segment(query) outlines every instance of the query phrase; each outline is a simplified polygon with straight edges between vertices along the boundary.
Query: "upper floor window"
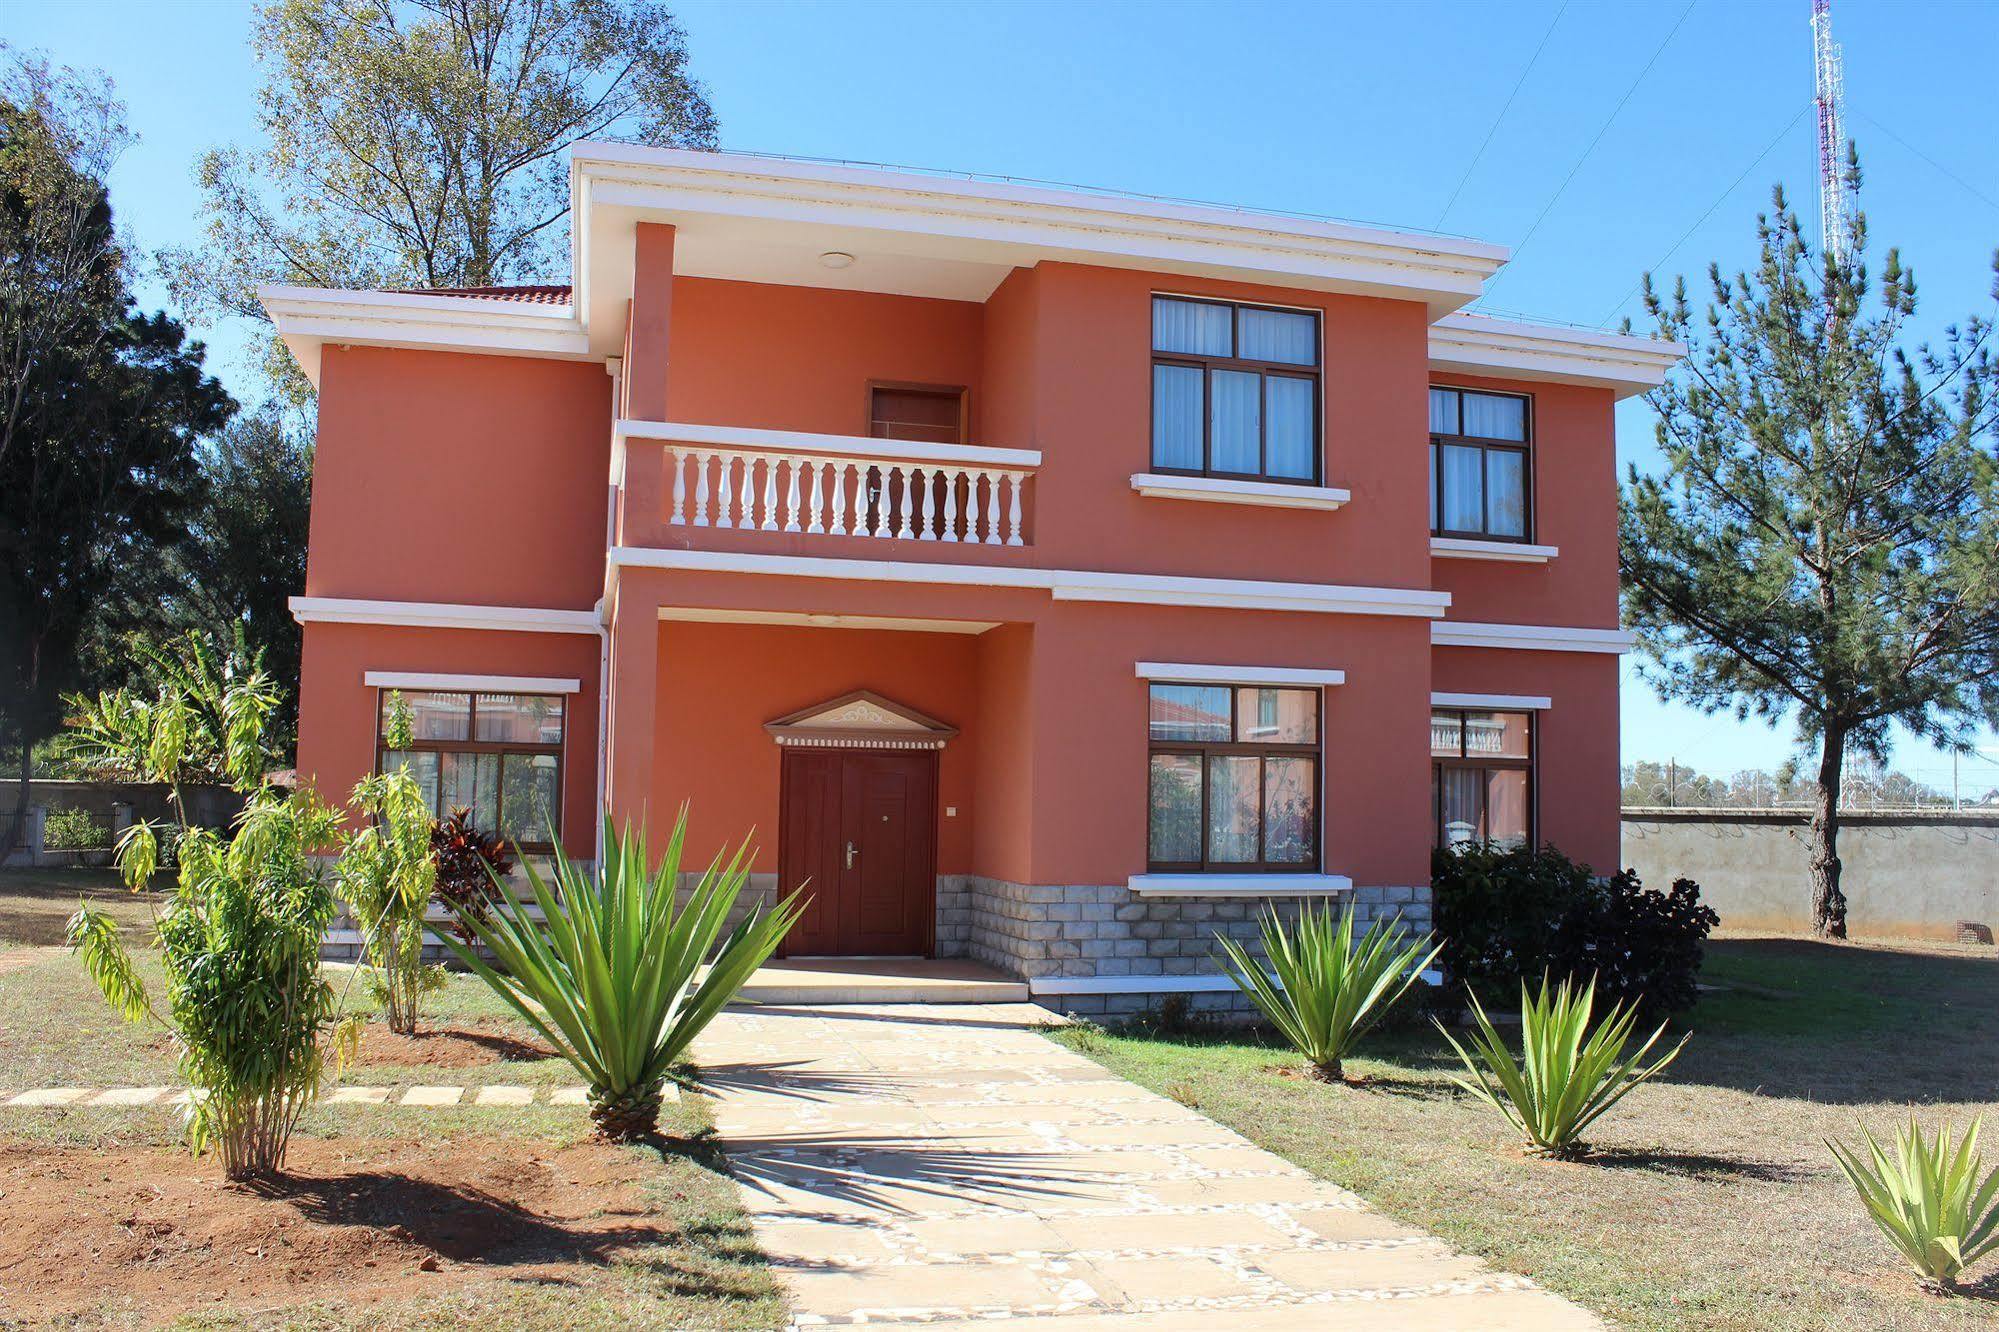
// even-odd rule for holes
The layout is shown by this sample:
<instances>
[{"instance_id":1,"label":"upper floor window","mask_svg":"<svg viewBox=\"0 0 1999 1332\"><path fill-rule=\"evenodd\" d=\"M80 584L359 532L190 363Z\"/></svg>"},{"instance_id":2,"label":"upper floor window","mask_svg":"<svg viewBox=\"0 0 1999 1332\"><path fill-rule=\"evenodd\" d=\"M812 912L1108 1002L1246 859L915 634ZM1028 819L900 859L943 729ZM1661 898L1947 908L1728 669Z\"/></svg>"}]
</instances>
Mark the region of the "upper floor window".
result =
<instances>
[{"instance_id":1,"label":"upper floor window","mask_svg":"<svg viewBox=\"0 0 1999 1332\"><path fill-rule=\"evenodd\" d=\"M1429 389L1430 445L1430 527L1433 534L1523 542L1529 539L1531 515L1529 400L1524 396L1439 387Z\"/></svg>"},{"instance_id":2,"label":"upper floor window","mask_svg":"<svg viewBox=\"0 0 1999 1332\"><path fill-rule=\"evenodd\" d=\"M1450 847L1482 840L1513 848L1528 844L1532 835L1531 785L1532 717L1530 713L1434 709L1431 724L1433 776L1434 837L1438 845Z\"/></svg>"},{"instance_id":3,"label":"upper floor window","mask_svg":"<svg viewBox=\"0 0 1999 1332\"><path fill-rule=\"evenodd\" d=\"M530 850L547 850L559 816L565 705L563 696L435 691L403 692L411 717L411 749L393 752L378 740L378 770L405 769L417 780L438 819L458 808L466 808L476 829L500 835ZM379 736L387 735L393 690L381 690Z\"/></svg>"},{"instance_id":4,"label":"upper floor window","mask_svg":"<svg viewBox=\"0 0 1999 1332\"><path fill-rule=\"evenodd\" d=\"M1148 868L1160 872L1313 871L1318 866L1318 802L1320 754L1318 690L1196 684L1153 684L1150 690Z\"/></svg>"},{"instance_id":5,"label":"upper floor window","mask_svg":"<svg viewBox=\"0 0 1999 1332\"><path fill-rule=\"evenodd\" d=\"M1318 482L1320 449L1320 342L1318 317L1313 313L1155 295L1152 306L1153 396L1151 469L1158 472L1302 483Z\"/></svg>"}]
</instances>

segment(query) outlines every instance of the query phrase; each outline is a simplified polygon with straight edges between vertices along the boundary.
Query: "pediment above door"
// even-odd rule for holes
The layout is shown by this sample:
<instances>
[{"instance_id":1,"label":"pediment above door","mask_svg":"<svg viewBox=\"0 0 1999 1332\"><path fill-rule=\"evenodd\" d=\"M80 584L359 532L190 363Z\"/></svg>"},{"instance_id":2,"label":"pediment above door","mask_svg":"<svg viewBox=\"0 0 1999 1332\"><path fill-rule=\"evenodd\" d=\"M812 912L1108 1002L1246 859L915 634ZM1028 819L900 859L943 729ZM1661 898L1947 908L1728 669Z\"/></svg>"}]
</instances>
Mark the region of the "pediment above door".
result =
<instances>
[{"instance_id":1,"label":"pediment above door","mask_svg":"<svg viewBox=\"0 0 1999 1332\"><path fill-rule=\"evenodd\" d=\"M845 748L941 749L958 729L871 691L857 690L770 721L764 725L779 745Z\"/></svg>"}]
</instances>

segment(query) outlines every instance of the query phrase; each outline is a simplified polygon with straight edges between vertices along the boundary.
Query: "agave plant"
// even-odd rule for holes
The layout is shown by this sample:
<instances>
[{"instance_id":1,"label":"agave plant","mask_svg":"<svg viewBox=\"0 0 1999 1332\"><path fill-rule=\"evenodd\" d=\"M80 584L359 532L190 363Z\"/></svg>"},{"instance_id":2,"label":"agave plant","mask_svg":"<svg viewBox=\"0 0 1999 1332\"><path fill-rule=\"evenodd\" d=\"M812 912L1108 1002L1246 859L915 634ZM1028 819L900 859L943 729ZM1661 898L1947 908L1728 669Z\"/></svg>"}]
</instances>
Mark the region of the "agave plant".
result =
<instances>
[{"instance_id":1,"label":"agave plant","mask_svg":"<svg viewBox=\"0 0 1999 1332\"><path fill-rule=\"evenodd\" d=\"M1262 921L1262 941L1274 979L1239 942L1218 933L1225 968L1240 990L1254 1002L1308 1062L1316 1078L1336 1082L1344 1079L1343 1061L1360 1037L1403 995L1438 954L1428 934L1412 940L1399 920L1376 920L1355 943L1355 914L1350 907L1339 912L1307 906L1290 929L1274 911L1267 911Z\"/></svg>"},{"instance_id":2,"label":"agave plant","mask_svg":"<svg viewBox=\"0 0 1999 1332\"><path fill-rule=\"evenodd\" d=\"M1679 1055L1690 1035L1650 1065L1643 1062L1665 1032L1664 1023L1628 1056L1636 1008L1615 1004L1599 1023L1592 1024L1596 981L1579 988L1566 978L1553 988L1544 975L1538 993L1531 996L1522 983L1522 1057L1518 1062L1474 994L1471 999L1477 1027L1469 1051L1440 1024L1436 1024L1475 1079L1452 1078L1459 1087L1496 1108L1526 1137L1530 1154L1572 1159L1586 1153L1582 1132L1639 1084L1657 1075Z\"/></svg>"},{"instance_id":3,"label":"agave plant","mask_svg":"<svg viewBox=\"0 0 1999 1332\"><path fill-rule=\"evenodd\" d=\"M480 914L460 911L460 923L493 955L497 967L455 937L444 942L574 1066L587 1082L592 1118L602 1136L622 1142L655 1133L665 1080L693 1040L772 953L804 907L796 892L771 911L756 906L724 937L725 924L747 881L750 850L746 839L725 865L718 854L681 907L675 904L687 821L683 806L656 873L650 873L645 830L614 835L607 818L602 862L592 874L555 850L552 886L524 858L522 864L543 919L537 920L512 894L500 891Z\"/></svg>"},{"instance_id":4,"label":"agave plant","mask_svg":"<svg viewBox=\"0 0 1999 1332\"><path fill-rule=\"evenodd\" d=\"M1934 1139L1926 1139L1912 1115L1906 1131L1898 1130L1892 1154L1864 1129L1866 1157L1830 1138L1826 1143L1878 1228L1915 1268L1925 1286L1949 1291L1962 1270L1999 1246L1999 1167L1978 1180L1984 1165L1977 1146L1983 1120L1975 1118L1960 1142L1953 1143L1950 1125L1941 1126Z\"/></svg>"}]
</instances>

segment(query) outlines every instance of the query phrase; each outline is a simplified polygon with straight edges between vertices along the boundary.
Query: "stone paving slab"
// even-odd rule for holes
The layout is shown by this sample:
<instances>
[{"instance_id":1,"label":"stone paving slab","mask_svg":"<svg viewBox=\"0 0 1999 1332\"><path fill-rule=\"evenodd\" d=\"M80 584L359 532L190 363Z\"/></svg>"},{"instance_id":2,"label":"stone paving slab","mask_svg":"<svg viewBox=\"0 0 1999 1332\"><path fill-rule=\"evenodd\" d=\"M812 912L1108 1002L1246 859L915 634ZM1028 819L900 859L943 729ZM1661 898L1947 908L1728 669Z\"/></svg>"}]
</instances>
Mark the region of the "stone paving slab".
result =
<instances>
[{"instance_id":1,"label":"stone paving slab","mask_svg":"<svg viewBox=\"0 0 1999 1332\"><path fill-rule=\"evenodd\" d=\"M1321 1328L1344 1332L1600 1332L1597 1318L1513 1275L1494 1271L1169 1099L1133 1085L1036 1034L1047 1015L1026 1005L880 1005L729 1010L697 1042L694 1054L717 1101L717 1125L760 1241L792 1295L794 1328L868 1324L951 1332L1002 1325L1029 1332L1290 1332Z\"/></svg>"},{"instance_id":2,"label":"stone paving slab","mask_svg":"<svg viewBox=\"0 0 1999 1332\"><path fill-rule=\"evenodd\" d=\"M337 1086L322 1098L327 1105L396 1105L424 1109L470 1104L482 1106L519 1107L542 1102L551 1106L586 1106L588 1089L580 1086L550 1088L544 1097L541 1089L517 1085L498 1084L481 1086L421 1085L399 1089L385 1086ZM183 1106L196 1094L189 1089L155 1086L105 1089L72 1087L30 1089L0 1099L0 1106L26 1108L57 1108L78 1105L133 1107L151 1105ZM663 1102L679 1101L680 1087L669 1083L662 1091Z\"/></svg>"}]
</instances>

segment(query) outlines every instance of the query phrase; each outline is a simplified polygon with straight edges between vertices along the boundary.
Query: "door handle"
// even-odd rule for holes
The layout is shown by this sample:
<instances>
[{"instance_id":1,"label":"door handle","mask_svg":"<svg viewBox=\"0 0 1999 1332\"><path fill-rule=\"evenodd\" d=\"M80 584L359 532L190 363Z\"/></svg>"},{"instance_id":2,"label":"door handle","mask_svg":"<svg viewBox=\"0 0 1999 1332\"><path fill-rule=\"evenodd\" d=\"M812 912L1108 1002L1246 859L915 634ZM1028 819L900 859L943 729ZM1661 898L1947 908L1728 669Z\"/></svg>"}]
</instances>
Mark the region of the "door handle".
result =
<instances>
[{"instance_id":1,"label":"door handle","mask_svg":"<svg viewBox=\"0 0 1999 1332\"><path fill-rule=\"evenodd\" d=\"M846 869L853 869L857 852L854 842L848 840L845 844L844 860Z\"/></svg>"}]
</instances>

